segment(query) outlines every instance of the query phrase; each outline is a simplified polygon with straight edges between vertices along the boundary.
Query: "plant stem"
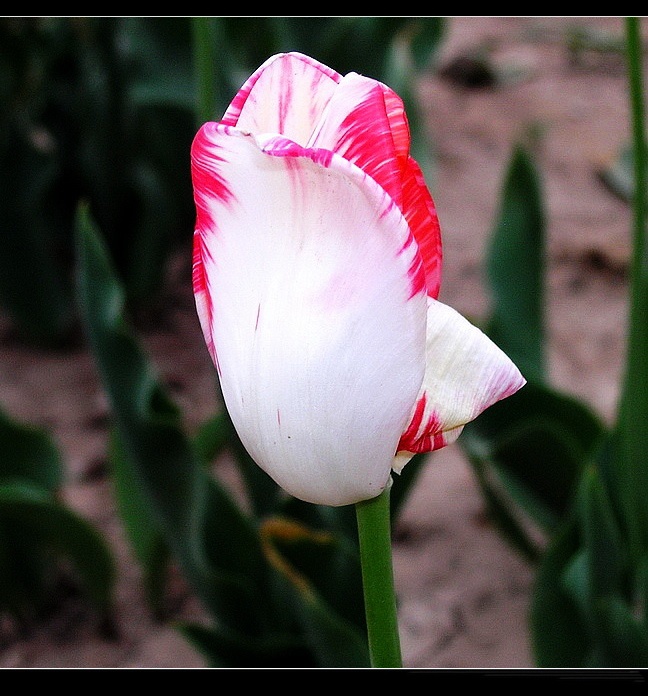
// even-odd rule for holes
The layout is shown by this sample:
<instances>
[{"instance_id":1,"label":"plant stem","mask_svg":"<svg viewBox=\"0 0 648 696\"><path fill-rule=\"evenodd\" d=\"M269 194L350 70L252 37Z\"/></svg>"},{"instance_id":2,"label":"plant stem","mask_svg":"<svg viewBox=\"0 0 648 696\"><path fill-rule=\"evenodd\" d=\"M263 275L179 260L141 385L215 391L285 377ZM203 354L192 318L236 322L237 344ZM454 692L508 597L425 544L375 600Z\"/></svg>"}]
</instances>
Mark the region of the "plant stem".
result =
<instances>
[{"instance_id":1,"label":"plant stem","mask_svg":"<svg viewBox=\"0 0 648 696\"><path fill-rule=\"evenodd\" d=\"M192 17L193 36L194 68L197 98L196 105L196 116L198 126L215 118L216 91L214 71L215 59L215 52L209 17Z\"/></svg>"},{"instance_id":2,"label":"plant stem","mask_svg":"<svg viewBox=\"0 0 648 696\"><path fill-rule=\"evenodd\" d=\"M379 496L356 504L356 509L368 636L370 658L372 667L393 668L402 666L393 572L390 515L390 490L388 486Z\"/></svg>"},{"instance_id":3,"label":"plant stem","mask_svg":"<svg viewBox=\"0 0 648 696\"><path fill-rule=\"evenodd\" d=\"M626 17L626 33L629 95L630 99L634 176L633 221L633 248L630 273L630 302L627 356L625 370L625 381L620 402L619 429L621 440L621 462L626 504L627 522L634 554L638 558L642 557L648 547L648 511L645 505L645 491L648 484L648 462L645 455L648 450L648 436L645 424L648 420L648 245L646 241L646 159L645 120L643 98L642 55L642 42L639 17Z\"/></svg>"}]
</instances>

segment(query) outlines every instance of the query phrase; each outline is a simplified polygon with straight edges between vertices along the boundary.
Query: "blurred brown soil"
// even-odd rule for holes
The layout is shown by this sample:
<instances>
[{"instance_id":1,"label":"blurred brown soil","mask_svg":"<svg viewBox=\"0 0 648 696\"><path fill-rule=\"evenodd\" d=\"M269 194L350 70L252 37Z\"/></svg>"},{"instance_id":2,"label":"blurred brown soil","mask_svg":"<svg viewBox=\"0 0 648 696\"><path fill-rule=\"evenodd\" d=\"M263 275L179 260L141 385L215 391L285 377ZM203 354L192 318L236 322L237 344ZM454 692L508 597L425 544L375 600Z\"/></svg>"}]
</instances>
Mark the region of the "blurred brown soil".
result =
<instances>
[{"instance_id":1,"label":"blurred brown soil","mask_svg":"<svg viewBox=\"0 0 648 696\"><path fill-rule=\"evenodd\" d=\"M441 298L467 316L480 319L488 312L488 296L483 281L483 258L496 213L503 176L515 142L532 143L542 180L548 228L547 310L550 371L554 385L586 401L609 422L614 417L623 361L630 223L630 207L604 186L597 172L612 161L630 136L623 53L589 47L575 53L567 49L575 27L605 32L605 37L623 38L623 18L464 17L451 19L440 59L442 70L423 78L421 95L437 165L431 185L444 233L444 279ZM167 614L161 621L152 616L144 599L141 574L130 553L115 508L106 467L106 429L109 413L90 355L82 348L52 354L16 343L4 324L0 324L0 395L3 406L15 417L50 429L67 462L66 502L100 527L117 556L118 576L113 632L105 633L92 611L71 592L46 618L20 633L9 622L0 623L0 667L201 667L205 663L172 627L174 619L201 619L202 610L178 576L172 578ZM394 559L405 667L533 667L527 620L534 570L507 546L489 522L471 470L456 445L432 455L395 530ZM179 261L164 320L151 327L145 337L160 372L186 416L189 430L214 411L215 403L214 373L203 345L187 280L187 259Z\"/></svg>"}]
</instances>

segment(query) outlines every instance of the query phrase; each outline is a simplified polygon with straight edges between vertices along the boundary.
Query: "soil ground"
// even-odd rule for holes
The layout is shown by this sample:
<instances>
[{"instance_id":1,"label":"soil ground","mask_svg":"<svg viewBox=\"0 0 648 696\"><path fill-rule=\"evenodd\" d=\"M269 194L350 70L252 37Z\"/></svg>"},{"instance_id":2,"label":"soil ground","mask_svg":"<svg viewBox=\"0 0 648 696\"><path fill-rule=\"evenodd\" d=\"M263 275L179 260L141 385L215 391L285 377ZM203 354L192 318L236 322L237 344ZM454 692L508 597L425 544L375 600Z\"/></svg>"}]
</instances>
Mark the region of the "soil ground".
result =
<instances>
[{"instance_id":1,"label":"soil ground","mask_svg":"<svg viewBox=\"0 0 648 696\"><path fill-rule=\"evenodd\" d=\"M629 207L601 182L600 169L613 161L630 136L624 56L617 51L586 48L576 54L567 47L577 28L604 32L604 38L623 39L623 18L464 17L450 19L438 65L457 67L456 58L486 57L493 72L482 73L444 70L432 71L421 82L421 95L436 163L432 188L444 234L444 280L441 299L471 318L486 316L489 297L483 282L483 259L496 214L503 176L515 142L532 139L543 186L548 232L547 320L550 372L553 385L586 401L608 422L614 418L624 357L627 292L626 278L631 220ZM191 668L205 666L201 658L173 629L172 618L201 618L201 609L178 577L173 581L168 621L155 621L145 604L140 574L125 541L105 471L107 406L90 355L82 348L60 353L43 352L11 341L11 331L0 331L0 393L3 406L15 417L50 429L63 453L69 470L64 499L106 533L118 561L118 580L114 636L103 635L93 614L72 597L23 634L0 622L0 667ZM526 668L534 665L528 629L528 608L535 573L502 539L488 521L472 472L456 445L432 455L395 529L394 562L405 667L461 668ZM166 322L146 335L147 346L192 427L214 411L214 374L201 339L184 264L180 263Z\"/></svg>"}]
</instances>

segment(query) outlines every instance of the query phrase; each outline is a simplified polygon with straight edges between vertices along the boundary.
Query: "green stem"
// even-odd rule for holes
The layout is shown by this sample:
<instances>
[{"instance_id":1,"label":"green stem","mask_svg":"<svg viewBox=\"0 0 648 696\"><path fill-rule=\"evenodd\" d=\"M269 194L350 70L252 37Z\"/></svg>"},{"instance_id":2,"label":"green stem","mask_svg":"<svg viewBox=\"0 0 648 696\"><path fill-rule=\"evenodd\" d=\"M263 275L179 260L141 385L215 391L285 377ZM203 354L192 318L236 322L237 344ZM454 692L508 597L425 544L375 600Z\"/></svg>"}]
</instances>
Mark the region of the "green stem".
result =
<instances>
[{"instance_id":1,"label":"green stem","mask_svg":"<svg viewBox=\"0 0 648 696\"><path fill-rule=\"evenodd\" d=\"M214 45L209 17L192 17L193 37L194 66L196 82L196 117L199 126L206 122L214 120L216 116L214 112L216 101L216 88L214 72L216 61Z\"/></svg>"},{"instance_id":2,"label":"green stem","mask_svg":"<svg viewBox=\"0 0 648 696\"><path fill-rule=\"evenodd\" d=\"M636 17L627 17L626 22L626 33L629 91L632 126L632 146L634 173L633 226L633 248L630 273L630 299L627 355L625 369L625 381L620 402L619 421L619 432L621 440L621 462L627 522L635 557L640 557L648 546L648 510L645 505L645 491L648 484L648 462L645 455L648 450L648 432L645 427L648 417L648 248L646 242L646 150L642 68L642 42L640 28L640 20Z\"/></svg>"},{"instance_id":3,"label":"green stem","mask_svg":"<svg viewBox=\"0 0 648 696\"><path fill-rule=\"evenodd\" d=\"M391 668L402 667L402 663L393 573L390 516L390 492L388 487L377 497L356 504L361 562L370 657L372 667Z\"/></svg>"}]
</instances>

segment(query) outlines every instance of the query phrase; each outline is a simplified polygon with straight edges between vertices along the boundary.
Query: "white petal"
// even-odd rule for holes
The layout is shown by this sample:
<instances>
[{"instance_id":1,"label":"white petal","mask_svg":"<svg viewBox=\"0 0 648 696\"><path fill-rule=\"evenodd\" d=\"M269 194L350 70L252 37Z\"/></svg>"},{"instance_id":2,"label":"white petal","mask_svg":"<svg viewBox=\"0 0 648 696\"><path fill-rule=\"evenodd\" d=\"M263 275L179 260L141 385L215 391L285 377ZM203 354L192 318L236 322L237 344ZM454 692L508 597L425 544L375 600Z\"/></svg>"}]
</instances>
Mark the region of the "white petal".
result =
<instances>
[{"instance_id":1,"label":"white petal","mask_svg":"<svg viewBox=\"0 0 648 696\"><path fill-rule=\"evenodd\" d=\"M438 449L456 440L465 425L494 403L514 393L525 384L525 380L508 356L480 330L451 308L428 297L427 345L426 354L427 365L423 382L409 425L400 441L398 455L394 462L394 469L398 474L413 454Z\"/></svg>"},{"instance_id":2,"label":"white petal","mask_svg":"<svg viewBox=\"0 0 648 696\"><path fill-rule=\"evenodd\" d=\"M197 302L207 341L212 343L227 407L242 440L252 457L290 494L310 502L333 505L349 504L378 495L388 483L394 454L422 382L425 363L426 298L423 273L417 248L403 215L382 189L359 169L335 154L304 151L282 138L256 139L225 127L208 123L197 137L193 157L198 215L196 266L200 269Z\"/></svg>"},{"instance_id":3,"label":"white petal","mask_svg":"<svg viewBox=\"0 0 648 696\"><path fill-rule=\"evenodd\" d=\"M241 88L223 116L222 122L256 134L265 133L279 133L302 145L307 143L327 104L336 90L341 76L333 70L309 57L298 53L285 53L272 56L251 76Z\"/></svg>"}]
</instances>

